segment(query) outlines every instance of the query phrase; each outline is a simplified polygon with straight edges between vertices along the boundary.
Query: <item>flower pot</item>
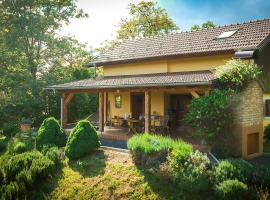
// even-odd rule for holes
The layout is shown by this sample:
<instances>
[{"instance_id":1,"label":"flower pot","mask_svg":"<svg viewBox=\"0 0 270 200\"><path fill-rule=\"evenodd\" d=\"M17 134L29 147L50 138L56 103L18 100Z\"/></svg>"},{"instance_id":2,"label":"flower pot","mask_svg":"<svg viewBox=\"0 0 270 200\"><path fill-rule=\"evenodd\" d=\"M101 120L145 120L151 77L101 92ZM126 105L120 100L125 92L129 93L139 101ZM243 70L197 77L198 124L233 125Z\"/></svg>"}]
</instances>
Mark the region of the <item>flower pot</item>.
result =
<instances>
[{"instance_id":1,"label":"flower pot","mask_svg":"<svg viewBox=\"0 0 270 200\"><path fill-rule=\"evenodd\" d=\"M30 130L31 126L31 124L21 124L20 127L21 132L24 133L28 132Z\"/></svg>"}]
</instances>

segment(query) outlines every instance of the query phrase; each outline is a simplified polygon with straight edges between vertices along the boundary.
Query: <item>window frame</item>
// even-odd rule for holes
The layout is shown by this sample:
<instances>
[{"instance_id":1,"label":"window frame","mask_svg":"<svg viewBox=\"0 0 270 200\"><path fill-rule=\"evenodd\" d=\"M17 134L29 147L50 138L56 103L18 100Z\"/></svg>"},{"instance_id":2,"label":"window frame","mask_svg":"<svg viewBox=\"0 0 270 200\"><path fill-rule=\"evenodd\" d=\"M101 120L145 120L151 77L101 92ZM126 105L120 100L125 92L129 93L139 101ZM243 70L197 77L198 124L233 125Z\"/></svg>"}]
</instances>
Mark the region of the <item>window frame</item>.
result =
<instances>
[{"instance_id":1,"label":"window frame","mask_svg":"<svg viewBox=\"0 0 270 200\"><path fill-rule=\"evenodd\" d=\"M115 108L121 108L122 106L122 96L120 94L116 94L115 97ZM119 97L119 104L117 98Z\"/></svg>"},{"instance_id":2,"label":"window frame","mask_svg":"<svg viewBox=\"0 0 270 200\"><path fill-rule=\"evenodd\" d=\"M270 96L266 96L268 97L264 97L264 118L266 119L270 119L270 102L269 104L269 108L267 109L269 109L268 113L269 111L269 115L266 115L266 102L269 101L270 101Z\"/></svg>"}]
</instances>

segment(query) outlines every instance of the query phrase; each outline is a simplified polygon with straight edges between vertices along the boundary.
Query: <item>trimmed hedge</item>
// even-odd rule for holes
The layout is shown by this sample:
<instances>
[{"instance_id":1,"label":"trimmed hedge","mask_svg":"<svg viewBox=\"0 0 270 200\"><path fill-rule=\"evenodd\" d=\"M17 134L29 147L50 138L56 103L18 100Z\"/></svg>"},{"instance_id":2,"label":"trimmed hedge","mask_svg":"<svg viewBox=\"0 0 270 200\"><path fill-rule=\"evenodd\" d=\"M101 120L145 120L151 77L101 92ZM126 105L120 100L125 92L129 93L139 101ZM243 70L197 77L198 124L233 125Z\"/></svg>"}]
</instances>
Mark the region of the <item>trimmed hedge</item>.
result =
<instances>
[{"instance_id":1,"label":"trimmed hedge","mask_svg":"<svg viewBox=\"0 0 270 200\"><path fill-rule=\"evenodd\" d=\"M248 188L246 184L237 180L225 180L215 187L215 193L218 198L218 199L231 200L238 200L243 199L247 196L248 192Z\"/></svg>"},{"instance_id":2,"label":"trimmed hedge","mask_svg":"<svg viewBox=\"0 0 270 200\"><path fill-rule=\"evenodd\" d=\"M150 168L161 163L166 161L169 152L176 150L180 152L185 152L188 154L192 152L192 147L190 144L186 143L181 140L174 140L168 137L157 135L145 133L143 134L139 134L135 135L128 140L128 144L127 145L130 150L132 154L133 159L136 165L141 166L146 168Z\"/></svg>"},{"instance_id":3,"label":"trimmed hedge","mask_svg":"<svg viewBox=\"0 0 270 200\"><path fill-rule=\"evenodd\" d=\"M92 152L96 149L100 147L100 142L95 129L90 122L86 120L81 120L83 121L79 121L72 131L68 139L68 141L65 148L65 154L68 158L73 159L79 158L87 154Z\"/></svg>"},{"instance_id":4,"label":"trimmed hedge","mask_svg":"<svg viewBox=\"0 0 270 200\"><path fill-rule=\"evenodd\" d=\"M38 134L36 140L36 148L38 149L42 149L43 146L51 146L64 147L66 143L67 139L67 137L64 131L65 130L61 128L59 123L54 117L50 117L46 119L45 119L42 124L38 131Z\"/></svg>"},{"instance_id":5,"label":"trimmed hedge","mask_svg":"<svg viewBox=\"0 0 270 200\"><path fill-rule=\"evenodd\" d=\"M221 161L215 169L215 177L217 182L222 182L229 179L236 179L242 182L247 183L251 183L253 178L253 174L254 168L250 163L244 160L240 159L227 159L229 160L225 160Z\"/></svg>"}]
</instances>

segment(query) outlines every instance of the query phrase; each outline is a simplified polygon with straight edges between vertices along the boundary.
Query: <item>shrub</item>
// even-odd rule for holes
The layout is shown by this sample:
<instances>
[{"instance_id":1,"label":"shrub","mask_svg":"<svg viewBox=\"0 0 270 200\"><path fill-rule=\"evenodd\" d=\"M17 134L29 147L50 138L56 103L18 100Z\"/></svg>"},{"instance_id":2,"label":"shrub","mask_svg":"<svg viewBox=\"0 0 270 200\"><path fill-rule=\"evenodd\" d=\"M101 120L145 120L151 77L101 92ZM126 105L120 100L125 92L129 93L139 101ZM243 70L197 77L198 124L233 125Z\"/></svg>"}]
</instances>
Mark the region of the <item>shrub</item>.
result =
<instances>
[{"instance_id":1,"label":"shrub","mask_svg":"<svg viewBox=\"0 0 270 200\"><path fill-rule=\"evenodd\" d=\"M264 138L268 140L269 142L270 140L270 123L269 125L265 127L264 132Z\"/></svg>"},{"instance_id":2,"label":"shrub","mask_svg":"<svg viewBox=\"0 0 270 200\"><path fill-rule=\"evenodd\" d=\"M232 116L230 111L231 109L231 92L224 90L220 90L214 89L209 96L204 96L200 98L194 99L191 102L189 110L184 119L194 130L195 134L199 136L210 144L216 141L217 137L222 134L229 130L232 120Z\"/></svg>"},{"instance_id":3,"label":"shrub","mask_svg":"<svg viewBox=\"0 0 270 200\"><path fill-rule=\"evenodd\" d=\"M17 122L11 122L9 123L5 123L3 126L3 134L8 137L12 137L13 136L17 133L20 132L19 125Z\"/></svg>"},{"instance_id":4,"label":"shrub","mask_svg":"<svg viewBox=\"0 0 270 200\"><path fill-rule=\"evenodd\" d=\"M81 157L86 154L92 152L99 147L100 147L100 142L95 129L90 122L86 120L81 120L83 121L79 121L75 128L72 131L68 139L68 141L65 148L65 154L68 158L73 159Z\"/></svg>"},{"instance_id":5,"label":"shrub","mask_svg":"<svg viewBox=\"0 0 270 200\"><path fill-rule=\"evenodd\" d=\"M270 188L270 170L269 166L256 166L254 170L254 174L252 183L258 186L267 187L265 188Z\"/></svg>"},{"instance_id":6,"label":"shrub","mask_svg":"<svg viewBox=\"0 0 270 200\"><path fill-rule=\"evenodd\" d=\"M31 152L27 152L8 157L2 165L3 174L5 174L2 187L0 193L1 191L1 198L6 199L20 199L20 197L25 196L28 188L32 186L35 182L41 178L48 176L52 171L55 165L52 160L51 160L37 151L33 151Z\"/></svg>"},{"instance_id":7,"label":"shrub","mask_svg":"<svg viewBox=\"0 0 270 200\"><path fill-rule=\"evenodd\" d=\"M225 180L215 187L215 193L218 198L219 199L223 199L228 200L226 199L235 200L244 199L248 192L248 188L246 184L237 180Z\"/></svg>"},{"instance_id":8,"label":"shrub","mask_svg":"<svg viewBox=\"0 0 270 200\"><path fill-rule=\"evenodd\" d=\"M176 183L180 188L190 192L199 192L208 190L208 189L210 185L210 178L209 180L211 166L210 161L207 156L207 155L202 153L198 151L196 151L196 152L188 154L180 154L182 153L175 154L171 154L169 160L169 162L170 170Z\"/></svg>"},{"instance_id":9,"label":"shrub","mask_svg":"<svg viewBox=\"0 0 270 200\"><path fill-rule=\"evenodd\" d=\"M131 138L128 141L128 148L129 148L131 152L136 165L137 165L148 168L153 166L154 164L158 165L166 160L168 153L174 149L183 152L191 153L192 151L192 146L180 140L174 140L168 137L164 137L159 135L145 133L143 134L139 134L135 135Z\"/></svg>"},{"instance_id":10,"label":"shrub","mask_svg":"<svg viewBox=\"0 0 270 200\"><path fill-rule=\"evenodd\" d=\"M22 153L27 151L27 148L25 143L21 142L17 142L14 146L14 150L13 148L14 153Z\"/></svg>"},{"instance_id":11,"label":"shrub","mask_svg":"<svg viewBox=\"0 0 270 200\"><path fill-rule=\"evenodd\" d=\"M256 64L252 64L239 59L234 59L227 61L226 64L217 68L216 69L215 73L218 78L217 80L217 84L221 89L225 89L230 88L238 91L244 89L251 81L256 79L260 74L261 73L260 69Z\"/></svg>"},{"instance_id":12,"label":"shrub","mask_svg":"<svg viewBox=\"0 0 270 200\"><path fill-rule=\"evenodd\" d=\"M222 182L229 179L236 179L242 182L247 183L252 181L253 170L253 166L249 163L248 162L241 159L227 159L229 160L225 160L221 161L215 169L215 177L217 182Z\"/></svg>"},{"instance_id":13,"label":"shrub","mask_svg":"<svg viewBox=\"0 0 270 200\"><path fill-rule=\"evenodd\" d=\"M65 146L67 138L65 133L63 129L60 126L58 121L53 117L48 117L50 118L45 119L42 124L38 131L38 134L36 140L36 147L37 149L41 149L44 145L49 145L61 147Z\"/></svg>"},{"instance_id":14,"label":"shrub","mask_svg":"<svg viewBox=\"0 0 270 200\"><path fill-rule=\"evenodd\" d=\"M60 163L60 154L59 149L55 146L56 147L45 146L44 148L43 146L42 153L44 155L55 163L58 164Z\"/></svg>"},{"instance_id":15,"label":"shrub","mask_svg":"<svg viewBox=\"0 0 270 200\"><path fill-rule=\"evenodd\" d=\"M4 151L4 149L5 151L8 144L8 140L7 137L0 137L0 152Z\"/></svg>"}]
</instances>

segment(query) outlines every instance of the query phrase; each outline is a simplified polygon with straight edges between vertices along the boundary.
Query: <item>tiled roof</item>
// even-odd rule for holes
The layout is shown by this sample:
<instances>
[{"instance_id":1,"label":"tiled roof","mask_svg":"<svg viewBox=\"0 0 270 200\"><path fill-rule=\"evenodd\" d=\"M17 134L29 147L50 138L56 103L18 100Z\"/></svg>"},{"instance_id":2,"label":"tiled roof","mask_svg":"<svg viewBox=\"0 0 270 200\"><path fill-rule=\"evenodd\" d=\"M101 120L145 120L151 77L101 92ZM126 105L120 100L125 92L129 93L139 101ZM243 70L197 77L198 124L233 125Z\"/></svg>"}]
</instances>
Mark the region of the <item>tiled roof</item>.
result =
<instances>
[{"instance_id":1,"label":"tiled roof","mask_svg":"<svg viewBox=\"0 0 270 200\"><path fill-rule=\"evenodd\" d=\"M150 37L124 41L117 47L104 53L94 60L91 64L95 63L99 65L107 64L131 62L156 58L189 56L205 54L208 55L212 53L219 53L230 52L234 53L235 50L252 49L257 49L270 34L270 19L265 19L263 20L253 21L244 23L199 30L195 31L174 33L167 35ZM237 32L230 37L225 39L216 39L222 33L231 30L237 30Z\"/></svg>"},{"instance_id":2,"label":"tiled roof","mask_svg":"<svg viewBox=\"0 0 270 200\"><path fill-rule=\"evenodd\" d=\"M170 86L176 86L187 85L185 86L194 85L211 85L215 78L212 72L207 70L207 71L182 72L162 73L151 74L135 75L113 76L107 76L102 78L94 79L89 79L73 82L66 83L58 85L47 87L47 89L55 89L59 90L64 89L62 90L69 89L98 89L121 88L144 87Z\"/></svg>"}]
</instances>

